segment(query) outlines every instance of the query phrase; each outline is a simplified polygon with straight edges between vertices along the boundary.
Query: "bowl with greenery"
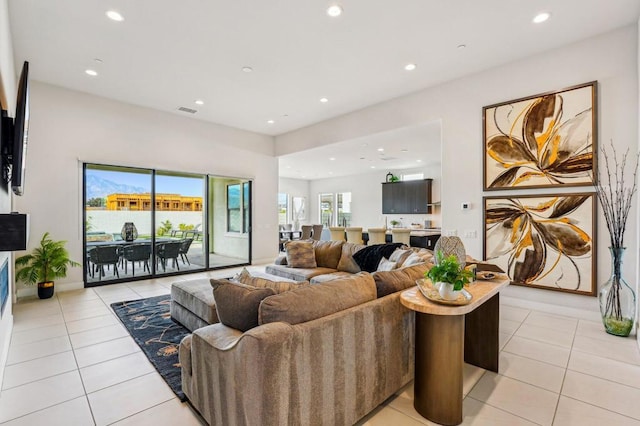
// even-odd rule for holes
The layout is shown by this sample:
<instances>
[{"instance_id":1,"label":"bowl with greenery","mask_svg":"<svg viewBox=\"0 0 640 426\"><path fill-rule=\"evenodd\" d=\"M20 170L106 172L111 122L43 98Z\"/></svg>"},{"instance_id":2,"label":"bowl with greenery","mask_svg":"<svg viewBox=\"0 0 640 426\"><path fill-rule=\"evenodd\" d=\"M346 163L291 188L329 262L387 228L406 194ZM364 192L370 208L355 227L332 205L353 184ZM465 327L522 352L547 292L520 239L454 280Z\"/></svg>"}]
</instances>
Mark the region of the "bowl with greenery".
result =
<instances>
[{"instance_id":1,"label":"bowl with greenery","mask_svg":"<svg viewBox=\"0 0 640 426\"><path fill-rule=\"evenodd\" d=\"M455 255L445 256L441 250L436 253L436 264L424 275L431 280L434 287L438 290L441 297L446 300L456 300L465 284L470 282L472 277L472 272L466 269L458 261Z\"/></svg>"},{"instance_id":2,"label":"bowl with greenery","mask_svg":"<svg viewBox=\"0 0 640 426\"><path fill-rule=\"evenodd\" d=\"M63 278L66 276L68 267L80 266L80 264L70 259L68 251L65 247L66 241L53 241L47 232L43 236L40 242L40 246L34 249L32 253L17 258L15 262L16 268L16 280L24 282L30 285L38 284L38 296L42 299L50 298L53 294L54 290L54 280L57 278Z\"/></svg>"}]
</instances>

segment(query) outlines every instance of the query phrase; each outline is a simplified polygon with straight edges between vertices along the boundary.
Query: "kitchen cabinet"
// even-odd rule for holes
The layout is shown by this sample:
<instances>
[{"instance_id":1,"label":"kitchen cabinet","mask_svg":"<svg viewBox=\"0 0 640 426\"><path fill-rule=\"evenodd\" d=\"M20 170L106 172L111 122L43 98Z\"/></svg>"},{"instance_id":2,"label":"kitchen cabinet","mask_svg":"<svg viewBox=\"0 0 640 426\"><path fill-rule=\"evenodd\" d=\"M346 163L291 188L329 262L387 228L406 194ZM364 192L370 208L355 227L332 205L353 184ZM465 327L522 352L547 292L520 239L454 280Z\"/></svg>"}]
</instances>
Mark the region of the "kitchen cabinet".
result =
<instances>
[{"instance_id":1,"label":"kitchen cabinet","mask_svg":"<svg viewBox=\"0 0 640 426\"><path fill-rule=\"evenodd\" d=\"M382 214L427 214L431 213L431 205L432 179L426 179L422 180L417 180L397 182L382 183Z\"/></svg>"}]
</instances>

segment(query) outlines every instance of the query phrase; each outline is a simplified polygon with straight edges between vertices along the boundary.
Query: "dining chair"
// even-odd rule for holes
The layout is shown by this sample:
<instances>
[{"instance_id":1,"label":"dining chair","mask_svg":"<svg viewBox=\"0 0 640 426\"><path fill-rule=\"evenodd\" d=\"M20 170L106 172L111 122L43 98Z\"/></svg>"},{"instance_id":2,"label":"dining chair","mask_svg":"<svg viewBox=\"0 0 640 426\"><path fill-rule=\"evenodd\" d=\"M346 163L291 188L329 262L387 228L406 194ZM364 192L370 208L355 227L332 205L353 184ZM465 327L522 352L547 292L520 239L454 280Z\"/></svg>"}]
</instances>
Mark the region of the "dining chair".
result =
<instances>
[{"instance_id":1,"label":"dining chair","mask_svg":"<svg viewBox=\"0 0 640 426\"><path fill-rule=\"evenodd\" d=\"M131 244L123 247L122 252L123 262L124 260L125 275L127 272L127 268L128 262L131 262L133 276L135 276L135 262L143 262L143 273L145 270L151 273L149 265L149 260L151 256L151 244Z\"/></svg>"},{"instance_id":2,"label":"dining chair","mask_svg":"<svg viewBox=\"0 0 640 426\"><path fill-rule=\"evenodd\" d=\"M410 234L411 230L406 228L394 228L391 230L392 234L392 242L395 243L402 243L408 246L410 246Z\"/></svg>"},{"instance_id":3,"label":"dining chair","mask_svg":"<svg viewBox=\"0 0 640 426\"><path fill-rule=\"evenodd\" d=\"M89 253L90 262L96 267L99 274L99 280L105 276L104 266L108 266L113 265L114 271L114 275L119 278L118 264L120 260L120 247L115 245L105 245L103 246L97 246L90 250Z\"/></svg>"},{"instance_id":4,"label":"dining chair","mask_svg":"<svg viewBox=\"0 0 640 426\"><path fill-rule=\"evenodd\" d=\"M312 225L313 230L312 231L312 239L319 241L321 238L322 233L324 226L322 225Z\"/></svg>"},{"instance_id":5,"label":"dining chair","mask_svg":"<svg viewBox=\"0 0 640 426\"><path fill-rule=\"evenodd\" d=\"M386 244L386 228L368 228L367 233L368 231L368 245L382 244Z\"/></svg>"},{"instance_id":6,"label":"dining chair","mask_svg":"<svg viewBox=\"0 0 640 426\"><path fill-rule=\"evenodd\" d=\"M345 241L345 227L329 227L329 228L331 235L331 240L334 241Z\"/></svg>"},{"instance_id":7,"label":"dining chair","mask_svg":"<svg viewBox=\"0 0 640 426\"><path fill-rule=\"evenodd\" d=\"M300 239L304 240L306 239L310 239L312 235L313 227L310 225L302 225L301 228L301 235Z\"/></svg>"},{"instance_id":8,"label":"dining chair","mask_svg":"<svg viewBox=\"0 0 640 426\"><path fill-rule=\"evenodd\" d=\"M173 267L180 270L178 260L180 249L181 241L173 241L171 242L166 242L160 243L156 245L156 255L159 261L163 268L163 272L166 272L166 265L168 259L173 260Z\"/></svg>"},{"instance_id":9,"label":"dining chair","mask_svg":"<svg viewBox=\"0 0 640 426\"><path fill-rule=\"evenodd\" d=\"M362 234L363 228L361 227L347 227L346 230L346 234L347 242L355 244L363 244Z\"/></svg>"}]
</instances>

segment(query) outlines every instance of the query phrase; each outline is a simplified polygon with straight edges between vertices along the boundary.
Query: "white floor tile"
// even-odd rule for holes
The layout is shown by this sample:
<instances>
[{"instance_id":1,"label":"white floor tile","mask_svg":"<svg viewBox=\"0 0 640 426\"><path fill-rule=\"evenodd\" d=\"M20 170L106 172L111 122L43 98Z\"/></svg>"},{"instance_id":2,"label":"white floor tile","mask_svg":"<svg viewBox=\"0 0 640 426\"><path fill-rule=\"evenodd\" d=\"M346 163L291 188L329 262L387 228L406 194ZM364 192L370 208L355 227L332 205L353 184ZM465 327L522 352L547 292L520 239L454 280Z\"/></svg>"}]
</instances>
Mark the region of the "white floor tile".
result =
<instances>
[{"instance_id":1,"label":"white floor tile","mask_svg":"<svg viewBox=\"0 0 640 426\"><path fill-rule=\"evenodd\" d=\"M640 401L640 389L631 387L577 372L568 370L566 374L562 392L563 395L636 419L640 421L640 405L634 402Z\"/></svg>"},{"instance_id":2,"label":"white floor tile","mask_svg":"<svg viewBox=\"0 0 640 426\"><path fill-rule=\"evenodd\" d=\"M67 305L63 305L62 309L66 320L69 320L66 315L69 313L82 310L94 309L98 309L106 307L105 303L100 299L93 299L91 300L83 301L79 301L75 303Z\"/></svg>"},{"instance_id":3,"label":"white floor tile","mask_svg":"<svg viewBox=\"0 0 640 426\"><path fill-rule=\"evenodd\" d=\"M530 310L522 308L509 306L505 305L500 305L500 318L512 321L518 322L522 323L525 319L531 312Z\"/></svg>"},{"instance_id":4,"label":"white floor tile","mask_svg":"<svg viewBox=\"0 0 640 426\"><path fill-rule=\"evenodd\" d=\"M78 371L73 371L2 391L0 398L0 423L20 417L25 415L84 395L84 391Z\"/></svg>"},{"instance_id":5,"label":"white floor tile","mask_svg":"<svg viewBox=\"0 0 640 426\"><path fill-rule=\"evenodd\" d=\"M510 353L526 357L561 367L566 368L571 351L570 349L534 340L513 336L506 345L503 350Z\"/></svg>"},{"instance_id":6,"label":"white floor tile","mask_svg":"<svg viewBox=\"0 0 640 426\"><path fill-rule=\"evenodd\" d=\"M525 324L549 328L573 334L575 331L577 326L578 320L574 318L535 311L528 316L524 322Z\"/></svg>"},{"instance_id":7,"label":"white floor tile","mask_svg":"<svg viewBox=\"0 0 640 426\"><path fill-rule=\"evenodd\" d=\"M149 362L145 355L141 352L131 354L80 369L80 373L82 377L86 392L90 393L155 371L155 369Z\"/></svg>"},{"instance_id":8,"label":"white floor tile","mask_svg":"<svg viewBox=\"0 0 640 426\"><path fill-rule=\"evenodd\" d=\"M604 326L601 322L590 321L584 320L579 320L578 326L576 331L576 335L586 336L586 337L607 339L608 338L614 338L617 336L612 336L606 333Z\"/></svg>"},{"instance_id":9,"label":"white floor tile","mask_svg":"<svg viewBox=\"0 0 640 426\"><path fill-rule=\"evenodd\" d=\"M561 395L553 424L557 426L600 426L604 425L627 426L640 426L640 421L579 401Z\"/></svg>"},{"instance_id":10,"label":"white floor tile","mask_svg":"<svg viewBox=\"0 0 640 426\"><path fill-rule=\"evenodd\" d=\"M516 331L521 325L521 322L500 318L499 323L499 331L504 334L513 335Z\"/></svg>"},{"instance_id":11,"label":"white floor tile","mask_svg":"<svg viewBox=\"0 0 640 426\"><path fill-rule=\"evenodd\" d=\"M600 357L583 352L577 351L573 351L569 362L568 369L590 375L633 387L640 388L640 366Z\"/></svg>"},{"instance_id":12,"label":"white floor tile","mask_svg":"<svg viewBox=\"0 0 640 426\"><path fill-rule=\"evenodd\" d=\"M506 352L501 352L499 362L499 374L557 393L559 393L562 386L565 370L564 368L548 364L528 358Z\"/></svg>"},{"instance_id":13,"label":"white floor tile","mask_svg":"<svg viewBox=\"0 0 640 426\"><path fill-rule=\"evenodd\" d=\"M626 338L615 336L609 336L606 342L601 339L596 339L583 336L576 336L573 346L574 351L580 351L607 358L633 364L640 365L640 354L636 340L630 337Z\"/></svg>"},{"instance_id":14,"label":"white floor tile","mask_svg":"<svg viewBox=\"0 0 640 426\"><path fill-rule=\"evenodd\" d=\"M394 409L400 413L410 418L414 421L423 424L429 421L423 417L415 410L414 405L413 397L409 399L402 396L398 396L388 403L387 407ZM372 420L379 421L378 416L375 416ZM374 424L383 424L381 423L371 423Z\"/></svg>"},{"instance_id":15,"label":"white floor tile","mask_svg":"<svg viewBox=\"0 0 640 426\"><path fill-rule=\"evenodd\" d=\"M83 396L24 416L7 423L3 423L3 426L37 426L41 425L52 426L74 426L95 425L86 396Z\"/></svg>"},{"instance_id":16,"label":"white floor tile","mask_svg":"<svg viewBox=\"0 0 640 426\"><path fill-rule=\"evenodd\" d=\"M574 334L569 332L555 330L551 328L543 327L528 324L524 323L516 332L514 336L526 338L551 344L567 348L571 348L573 340Z\"/></svg>"},{"instance_id":17,"label":"white floor tile","mask_svg":"<svg viewBox=\"0 0 640 426\"><path fill-rule=\"evenodd\" d=\"M159 375L154 372L101 390L93 393L88 394L89 402L97 425L99 426L111 424L174 398L174 394Z\"/></svg>"},{"instance_id":18,"label":"white floor tile","mask_svg":"<svg viewBox=\"0 0 640 426\"><path fill-rule=\"evenodd\" d=\"M3 390L11 388L66 372L76 370L77 366L74 355L72 351L69 351L7 366L5 369L2 387Z\"/></svg>"},{"instance_id":19,"label":"white floor tile","mask_svg":"<svg viewBox=\"0 0 640 426\"><path fill-rule=\"evenodd\" d=\"M11 338L11 346L17 346L21 345L67 335L67 330L65 324L57 324L24 331L14 332Z\"/></svg>"},{"instance_id":20,"label":"white floor tile","mask_svg":"<svg viewBox=\"0 0 640 426\"><path fill-rule=\"evenodd\" d=\"M483 403L470 397L466 397L463 402L463 421L462 425L485 426L534 426L534 423L522 418L499 409Z\"/></svg>"},{"instance_id":21,"label":"white floor tile","mask_svg":"<svg viewBox=\"0 0 640 426\"><path fill-rule=\"evenodd\" d=\"M463 367L463 395L467 395L480 379L486 370L482 368L469 364L465 363Z\"/></svg>"},{"instance_id":22,"label":"white floor tile","mask_svg":"<svg viewBox=\"0 0 640 426\"><path fill-rule=\"evenodd\" d=\"M129 335L125 328L118 324L112 325L70 335L72 345L75 349L103 342L108 341L127 336Z\"/></svg>"},{"instance_id":23,"label":"white floor tile","mask_svg":"<svg viewBox=\"0 0 640 426\"><path fill-rule=\"evenodd\" d=\"M356 426L411 426L436 425L432 423L423 418L422 421L417 420L389 406L382 406L370 414L374 415L367 416L358 422Z\"/></svg>"},{"instance_id":24,"label":"white floor tile","mask_svg":"<svg viewBox=\"0 0 640 426\"><path fill-rule=\"evenodd\" d=\"M68 335L58 337L18 346L10 346L7 362L7 365L12 365L16 363L22 362L66 351L70 351L72 348Z\"/></svg>"},{"instance_id":25,"label":"white floor tile","mask_svg":"<svg viewBox=\"0 0 640 426\"><path fill-rule=\"evenodd\" d=\"M540 425L551 425L558 398L558 394L503 376L487 371L468 395L472 398L486 403L490 405Z\"/></svg>"},{"instance_id":26,"label":"white floor tile","mask_svg":"<svg viewBox=\"0 0 640 426\"><path fill-rule=\"evenodd\" d=\"M74 350L78 366L81 368L130 354L140 352L140 348L130 336L120 338L84 347Z\"/></svg>"},{"instance_id":27,"label":"white floor tile","mask_svg":"<svg viewBox=\"0 0 640 426\"><path fill-rule=\"evenodd\" d=\"M64 311L63 315L66 321L68 322L80 320L99 316L110 315L113 311L109 308L105 307L107 306L103 304L99 307L89 308L82 308L77 310L69 311Z\"/></svg>"},{"instance_id":28,"label":"white floor tile","mask_svg":"<svg viewBox=\"0 0 640 426\"><path fill-rule=\"evenodd\" d=\"M55 314L41 317L37 317L25 316L14 317L13 331L14 333L19 332L35 329L37 328L46 327L58 324L64 324L64 318L62 313L57 313Z\"/></svg>"},{"instance_id":29,"label":"white floor tile","mask_svg":"<svg viewBox=\"0 0 640 426\"><path fill-rule=\"evenodd\" d=\"M192 411L186 403L182 403L175 398L169 401L148 409L125 419L114 424L116 426L155 426L163 424L167 424L185 426L199 426L205 424L204 421L201 422L197 415Z\"/></svg>"},{"instance_id":30,"label":"white floor tile","mask_svg":"<svg viewBox=\"0 0 640 426\"><path fill-rule=\"evenodd\" d=\"M73 334L85 331L103 327L110 325L118 324L119 320L113 315L109 314L75 321L67 322L67 327L69 334Z\"/></svg>"},{"instance_id":31,"label":"white floor tile","mask_svg":"<svg viewBox=\"0 0 640 426\"><path fill-rule=\"evenodd\" d=\"M513 336L512 334L508 334L501 332L499 332L499 350L503 350L504 348Z\"/></svg>"}]
</instances>

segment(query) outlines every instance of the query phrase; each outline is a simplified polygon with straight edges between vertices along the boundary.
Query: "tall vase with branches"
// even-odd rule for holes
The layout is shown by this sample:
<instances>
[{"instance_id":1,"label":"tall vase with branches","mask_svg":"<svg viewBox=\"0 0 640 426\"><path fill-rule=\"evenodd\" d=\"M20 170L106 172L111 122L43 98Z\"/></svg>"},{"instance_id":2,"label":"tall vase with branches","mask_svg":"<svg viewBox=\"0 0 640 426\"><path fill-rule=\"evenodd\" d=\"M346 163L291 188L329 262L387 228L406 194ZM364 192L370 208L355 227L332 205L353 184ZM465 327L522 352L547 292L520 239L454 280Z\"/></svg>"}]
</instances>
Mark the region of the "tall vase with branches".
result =
<instances>
[{"instance_id":1,"label":"tall vase with branches","mask_svg":"<svg viewBox=\"0 0 640 426\"><path fill-rule=\"evenodd\" d=\"M632 330L635 319L636 303L635 293L623 278L622 271L623 256L626 249L624 245L624 235L633 197L637 190L637 182L638 156L636 155L631 185L625 186L625 173L629 151L628 149L619 159L613 143L611 143L612 159L610 164L610 159L605 149L600 148L604 159L604 173L598 172L598 180L596 186L597 195L600 202L610 236L610 250L612 262L612 270L610 278L601 288L599 294L600 309L604 326L607 333L620 336L628 336Z\"/></svg>"}]
</instances>

